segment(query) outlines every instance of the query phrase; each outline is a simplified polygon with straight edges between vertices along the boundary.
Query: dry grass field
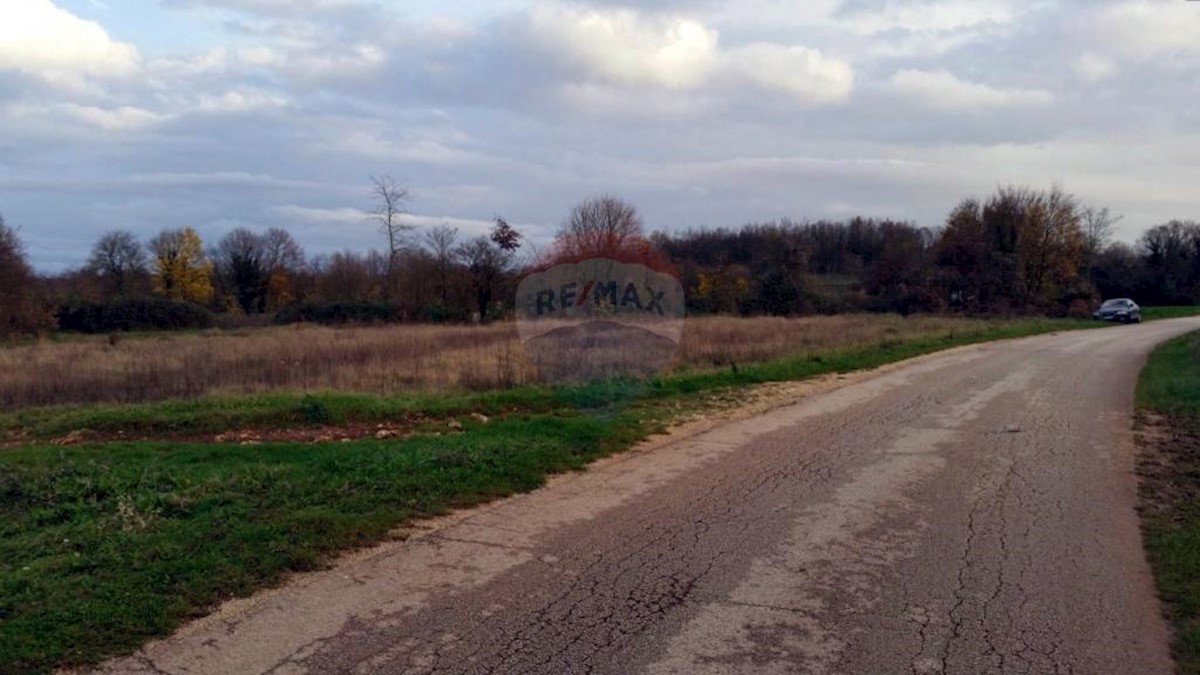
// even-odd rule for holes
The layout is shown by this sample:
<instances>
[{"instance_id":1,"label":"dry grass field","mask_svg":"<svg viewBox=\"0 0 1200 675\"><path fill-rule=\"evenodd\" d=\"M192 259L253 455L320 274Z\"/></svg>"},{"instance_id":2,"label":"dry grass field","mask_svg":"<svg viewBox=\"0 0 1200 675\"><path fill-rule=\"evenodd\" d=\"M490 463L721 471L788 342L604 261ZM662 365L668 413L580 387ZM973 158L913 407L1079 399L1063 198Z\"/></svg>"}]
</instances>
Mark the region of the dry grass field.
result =
<instances>
[{"instance_id":1,"label":"dry grass field","mask_svg":"<svg viewBox=\"0 0 1200 675\"><path fill-rule=\"evenodd\" d=\"M231 332L125 337L90 336L0 348L0 406L6 410L58 404L121 403L195 398L209 395L294 391L338 391L379 394L508 388L538 381L536 371L525 355L512 322L484 326L405 326L330 328L304 325ZM853 348L906 339L966 332L997 326L998 322L958 318L856 315L794 319L709 317L688 319L680 349L671 367L676 370L751 363L835 348Z\"/></svg>"}]
</instances>

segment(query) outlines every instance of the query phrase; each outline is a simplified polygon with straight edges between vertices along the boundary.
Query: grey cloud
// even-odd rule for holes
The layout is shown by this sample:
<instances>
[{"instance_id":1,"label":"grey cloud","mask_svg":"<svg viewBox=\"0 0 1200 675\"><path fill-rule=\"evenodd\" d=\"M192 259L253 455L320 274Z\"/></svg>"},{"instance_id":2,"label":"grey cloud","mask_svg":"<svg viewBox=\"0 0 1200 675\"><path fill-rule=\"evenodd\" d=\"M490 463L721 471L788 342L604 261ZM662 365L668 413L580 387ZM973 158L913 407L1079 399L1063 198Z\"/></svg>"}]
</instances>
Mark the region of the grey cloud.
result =
<instances>
[{"instance_id":1,"label":"grey cloud","mask_svg":"<svg viewBox=\"0 0 1200 675\"><path fill-rule=\"evenodd\" d=\"M63 93L21 76L0 72L0 119L14 104L44 106L79 103L110 109L131 105L166 117L152 128L119 134L85 127L71 119L23 121L21 127L0 128L0 213L22 228L35 264L46 271L81 264L94 237L113 227L131 227L144 237L167 226L195 225L209 241L235 225L288 227L311 252L380 245L370 223L310 222L278 208L367 209L367 177L387 173L409 183L419 217L483 223L498 214L527 225L542 243L574 202L598 192L613 191L639 205L651 227L729 226L769 218L841 217L854 212L938 224L956 199L1010 179L1058 181L1126 214L1129 232L1178 213L1191 150L1168 148L1156 169L1150 144L1194 130L1198 113L1188 98L1190 75L1153 59L1126 63L1101 82L1085 82L1071 69L1075 55L1101 46L1071 28L1084 4L1043 3L1016 24L968 35L943 49L901 50L906 36L889 33L868 37L830 25L758 27L750 20L714 24L728 48L757 41L810 45L853 62L859 82L850 98L835 105L807 106L734 80L687 92L589 80L530 40L525 14L512 12L478 20L460 32L404 21L398 14L364 3L173 0L179 8L218 7L237 45L260 44L276 59L240 59L232 46L220 64L146 58L146 77L112 81L90 95ZM963 81L999 88L1047 89L1055 95L1049 106L944 111L898 96L886 83L904 69L947 71ZM286 104L223 112L200 110L199 101L235 91L258 91L282 98ZM721 18L735 12L737 4L659 2L652 10ZM379 51L361 70L316 72L314 58L351 58L362 45ZM1136 154L1138 170L1163 187L1153 191L1125 175L1122 163ZM1079 148L1078 139L1093 140L1097 147Z\"/></svg>"}]
</instances>

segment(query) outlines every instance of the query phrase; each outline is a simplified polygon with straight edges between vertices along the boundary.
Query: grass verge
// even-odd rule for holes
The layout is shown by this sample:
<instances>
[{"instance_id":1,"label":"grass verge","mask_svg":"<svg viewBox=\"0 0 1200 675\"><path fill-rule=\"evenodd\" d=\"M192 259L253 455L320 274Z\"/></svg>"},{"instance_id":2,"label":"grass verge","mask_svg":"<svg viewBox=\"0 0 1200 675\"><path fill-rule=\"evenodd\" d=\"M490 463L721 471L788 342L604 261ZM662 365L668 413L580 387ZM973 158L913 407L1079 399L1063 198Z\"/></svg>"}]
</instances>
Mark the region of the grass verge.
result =
<instances>
[{"instance_id":1,"label":"grass verge","mask_svg":"<svg viewBox=\"0 0 1200 675\"><path fill-rule=\"evenodd\" d=\"M1181 674L1200 675L1200 332L1168 342L1153 353L1141 375L1138 388L1138 417L1140 432L1139 474L1141 478L1140 501L1145 542L1158 587L1176 634L1175 651Z\"/></svg>"},{"instance_id":2,"label":"grass verge","mask_svg":"<svg viewBox=\"0 0 1200 675\"><path fill-rule=\"evenodd\" d=\"M0 673L45 672L59 666L88 664L135 649L147 639L168 633L189 618L201 615L220 601L277 583L289 572L316 568L336 552L380 541L403 522L538 487L552 473L579 469L598 457L625 449L668 424L683 403L694 408L697 396L754 384L864 369L960 345L1094 325L1083 322L1041 320L903 341L884 341L869 348L827 351L729 369L677 373L646 383L617 381L565 388L534 387L477 395L380 398L341 395L253 397L115 407L34 410L0 417L4 430L34 437L80 428L191 433L248 424L279 425L384 419L400 414L463 416L461 435L423 434L401 440L244 445L153 440L60 446L34 444L0 451ZM500 414L486 424L465 414L482 410Z\"/></svg>"},{"instance_id":3,"label":"grass verge","mask_svg":"<svg viewBox=\"0 0 1200 675\"><path fill-rule=\"evenodd\" d=\"M1143 319L1148 321L1190 317L1200 315L1200 306L1164 306L1160 307L1142 307L1142 313Z\"/></svg>"}]
</instances>

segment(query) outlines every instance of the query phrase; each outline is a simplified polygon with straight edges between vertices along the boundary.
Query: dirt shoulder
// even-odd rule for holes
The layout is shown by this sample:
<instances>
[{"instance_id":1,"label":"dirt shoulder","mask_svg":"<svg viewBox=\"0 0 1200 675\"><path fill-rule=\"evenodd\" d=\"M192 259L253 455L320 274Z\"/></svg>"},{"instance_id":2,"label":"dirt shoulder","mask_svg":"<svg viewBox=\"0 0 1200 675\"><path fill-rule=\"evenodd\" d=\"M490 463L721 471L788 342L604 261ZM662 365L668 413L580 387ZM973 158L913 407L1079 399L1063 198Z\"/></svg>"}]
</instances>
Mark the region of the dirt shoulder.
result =
<instances>
[{"instance_id":1,"label":"dirt shoulder","mask_svg":"<svg viewBox=\"0 0 1200 675\"><path fill-rule=\"evenodd\" d=\"M1142 517L1144 542L1154 571L1165 615L1175 628L1175 654L1181 674L1200 674L1200 522L1200 419L1191 414L1141 411L1137 420L1139 496L1139 511Z\"/></svg>"}]
</instances>

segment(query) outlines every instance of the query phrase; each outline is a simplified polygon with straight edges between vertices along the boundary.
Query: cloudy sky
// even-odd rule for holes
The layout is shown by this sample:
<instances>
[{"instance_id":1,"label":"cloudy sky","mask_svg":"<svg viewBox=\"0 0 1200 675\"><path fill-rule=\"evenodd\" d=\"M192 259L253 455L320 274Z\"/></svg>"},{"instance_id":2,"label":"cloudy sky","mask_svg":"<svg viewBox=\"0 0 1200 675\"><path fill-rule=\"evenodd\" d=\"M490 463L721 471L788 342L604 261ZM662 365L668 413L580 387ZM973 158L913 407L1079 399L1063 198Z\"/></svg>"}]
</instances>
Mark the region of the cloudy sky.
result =
<instances>
[{"instance_id":1,"label":"cloudy sky","mask_svg":"<svg viewBox=\"0 0 1200 675\"><path fill-rule=\"evenodd\" d=\"M986 194L999 184L1062 185L1085 200L1125 215L1119 236L1130 241L1147 226L1172 218L1199 218L1200 154L1200 3L1183 0L715 0L571 1L556 0L0 0L0 215L19 228L35 267L49 273L81 264L98 234L119 227L147 237L166 227L193 225L211 243L233 227L286 227L311 254L383 244L365 215L371 175L391 175L411 187L414 225L449 223L473 234L497 213L544 242L572 204L600 192L614 193L637 204L652 229L737 225L758 220L889 216L936 226L960 197Z\"/></svg>"}]
</instances>

